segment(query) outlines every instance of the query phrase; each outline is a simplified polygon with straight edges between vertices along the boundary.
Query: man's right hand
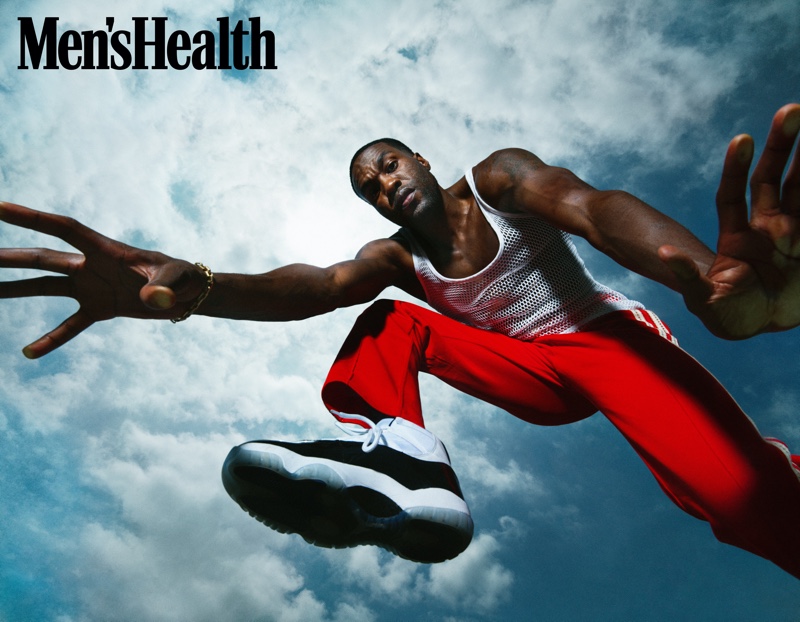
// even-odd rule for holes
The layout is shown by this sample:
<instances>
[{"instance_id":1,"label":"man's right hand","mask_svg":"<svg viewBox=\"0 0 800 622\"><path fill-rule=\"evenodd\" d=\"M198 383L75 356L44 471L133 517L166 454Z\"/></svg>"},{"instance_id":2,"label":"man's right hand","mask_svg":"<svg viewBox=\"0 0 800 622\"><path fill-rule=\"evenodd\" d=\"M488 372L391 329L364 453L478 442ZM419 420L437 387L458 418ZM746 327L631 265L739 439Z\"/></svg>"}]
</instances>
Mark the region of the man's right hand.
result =
<instances>
[{"instance_id":1,"label":"man's right hand","mask_svg":"<svg viewBox=\"0 0 800 622\"><path fill-rule=\"evenodd\" d=\"M198 267L188 262L171 258L161 253L138 249L110 239L70 218L38 211L10 203L0 202L0 221L57 237L71 245L81 253L73 253L43 249L0 249L0 267L46 270L63 276L48 276L0 283L0 299L37 296L62 296L74 298L79 304L79 310L60 325L23 349L25 356L34 360L53 351L97 322L117 317L153 319L168 319L179 317L207 288L207 277Z\"/></svg>"}]
</instances>

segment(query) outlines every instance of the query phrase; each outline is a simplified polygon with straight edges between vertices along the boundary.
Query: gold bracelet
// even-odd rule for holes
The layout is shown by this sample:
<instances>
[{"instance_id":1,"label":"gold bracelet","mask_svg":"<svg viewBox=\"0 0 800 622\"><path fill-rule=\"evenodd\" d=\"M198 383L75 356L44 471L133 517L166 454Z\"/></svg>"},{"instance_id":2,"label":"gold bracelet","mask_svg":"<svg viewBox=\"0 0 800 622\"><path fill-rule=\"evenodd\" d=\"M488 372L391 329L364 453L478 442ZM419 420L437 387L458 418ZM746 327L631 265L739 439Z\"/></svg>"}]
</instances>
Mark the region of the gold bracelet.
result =
<instances>
[{"instance_id":1,"label":"gold bracelet","mask_svg":"<svg viewBox=\"0 0 800 622\"><path fill-rule=\"evenodd\" d=\"M169 321L173 323L181 322L189 318L200 306L208 297L212 290L215 282L214 275L210 269L202 263L197 262L194 264L203 271L206 277L206 288L198 297L188 310L184 314L177 318L173 318Z\"/></svg>"}]
</instances>

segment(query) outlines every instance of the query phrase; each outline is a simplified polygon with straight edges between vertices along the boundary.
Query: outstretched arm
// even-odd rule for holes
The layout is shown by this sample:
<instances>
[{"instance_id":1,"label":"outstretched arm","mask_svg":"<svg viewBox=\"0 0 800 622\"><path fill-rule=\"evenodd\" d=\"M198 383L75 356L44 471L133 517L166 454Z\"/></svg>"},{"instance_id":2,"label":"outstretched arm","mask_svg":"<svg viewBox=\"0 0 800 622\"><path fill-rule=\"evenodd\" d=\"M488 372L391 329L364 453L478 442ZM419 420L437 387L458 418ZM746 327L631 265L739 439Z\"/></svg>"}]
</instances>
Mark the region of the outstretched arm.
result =
<instances>
[{"instance_id":1,"label":"outstretched arm","mask_svg":"<svg viewBox=\"0 0 800 622\"><path fill-rule=\"evenodd\" d=\"M389 286L394 285L418 297L424 297L414 275L412 259L407 250L396 239L379 239L371 242L362 248L354 259L337 263L325 268L302 264L291 264L259 275L218 274L212 293L198 310L198 314L235 319L266 321L279 321L298 320L326 313L340 308L368 302Z\"/></svg>"},{"instance_id":2,"label":"outstretched arm","mask_svg":"<svg viewBox=\"0 0 800 622\"><path fill-rule=\"evenodd\" d=\"M624 191L597 191L566 169L547 166L532 154L515 149L493 155L486 168L489 190L493 188L497 208L535 213L554 225L580 236L624 266L683 294L687 307L717 336L728 339L743 339L762 332L788 329L800 324L800 158L797 154L783 177L800 125L800 104L788 104L775 114L764 152L751 178L752 212L748 221L746 197L747 174L754 147L750 136L737 136L729 145L717 198L720 230L716 254L680 224Z\"/></svg>"},{"instance_id":3,"label":"outstretched arm","mask_svg":"<svg viewBox=\"0 0 800 622\"><path fill-rule=\"evenodd\" d=\"M40 296L64 296L76 299L80 309L58 326L23 349L27 358L38 358L56 349L97 322L117 317L153 319L172 319L182 316L207 291L207 275L196 265L155 252L138 249L108 238L68 217L41 212L13 204L0 202L0 221L23 227L60 238L81 252L73 253L43 249L0 249L0 267L44 270L58 274L16 281L0 282L0 298ZM379 240L366 246L356 259L326 268L300 265L287 266L261 275L217 274L211 291L196 313L238 319L277 320L299 319L372 299L388 285L407 286L406 261L403 248L394 240Z\"/></svg>"}]
</instances>

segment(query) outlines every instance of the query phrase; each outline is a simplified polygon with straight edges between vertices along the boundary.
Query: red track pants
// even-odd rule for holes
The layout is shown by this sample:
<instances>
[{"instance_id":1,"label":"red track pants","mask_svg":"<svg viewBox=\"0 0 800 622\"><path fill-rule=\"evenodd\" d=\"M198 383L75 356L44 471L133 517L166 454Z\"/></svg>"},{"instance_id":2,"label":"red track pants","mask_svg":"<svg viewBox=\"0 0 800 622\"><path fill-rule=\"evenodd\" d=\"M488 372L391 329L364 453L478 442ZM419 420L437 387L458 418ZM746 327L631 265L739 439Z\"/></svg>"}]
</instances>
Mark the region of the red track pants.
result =
<instances>
[{"instance_id":1,"label":"red track pants","mask_svg":"<svg viewBox=\"0 0 800 622\"><path fill-rule=\"evenodd\" d=\"M757 429L719 382L700 364L675 344L666 327L650 312L619 311L599 318L577 333L546 336L527 342L471 327L409 303L385 300L377 301L360 316L334 363L322 391L323 402L343 421L342 413L356 413L373 417L402 417L423 426L417 372L430 373L457 389L506 410L527 422L553 426L580 420L600 410L629 441L671 499L686 512L709 522L718 539L765 557L800 579L800 478L785 454L774 444L763 439Z\"/></svg>"}]
</instances>

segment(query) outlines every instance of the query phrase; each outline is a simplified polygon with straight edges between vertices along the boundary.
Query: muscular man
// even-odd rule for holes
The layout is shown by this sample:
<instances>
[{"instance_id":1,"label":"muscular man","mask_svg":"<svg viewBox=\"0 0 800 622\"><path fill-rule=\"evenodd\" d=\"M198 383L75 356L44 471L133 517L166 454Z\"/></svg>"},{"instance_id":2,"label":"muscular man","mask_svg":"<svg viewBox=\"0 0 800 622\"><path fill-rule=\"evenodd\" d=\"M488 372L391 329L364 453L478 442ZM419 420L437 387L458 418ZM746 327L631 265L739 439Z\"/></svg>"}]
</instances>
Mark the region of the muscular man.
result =
<instances>
[{"instance_id":1,"label":"muscular man","mask_svg":"<svg viewBox=\"0 0 800 622\"><path fill-rule=\"evenodd\" d=\"M227 318L273 321L299 319L370 301L392 284L429 303L438 313L404 302L380 300L361 315L334 362L321 394L326 405L354 438L300 443L253 441L232 449L223 467L223 485L242 507L274 529L296 533L324 547L376 544L416 561L431 562L452 558L468 546L474 526L445 448L423 424L417 377L421 370L536 425L559 425L603 412L629 441L671 499L683 510L709 522L717 538L763 556L800 578L800 463L779 440L765 439L717 381L676 343L667 326L640 304L596 282L585 269L568 237L577 234L624 266L681 292L687 305L715 335L731 340L800 325L800 156L796 155L783 177L800 125L800 105L790 104L775 114L764 152L751 176L751 216L744 193L754 145L749 135L736 136L729 146L717 198L720 232L716 254L671 219L622 191L597 191L566 170L548 166L532 154L515 148L494 153L447 189L439 186L425 159L394 139L380 139L361 148L350 163L353 190L401 229L393 237L367 243L354 259L325 268L296 264L258 275L212 274L210 269L112 241L70 219L0 203L1 220L63 238L82 254L36 249L0 250L0 266L44 269L64 274L1 284L0 297L70 295L81 308L61 325L23 350L32 359L54 350L97 321L119 316L181 320L194 313Z\"/></svg>"}]
</instances>

